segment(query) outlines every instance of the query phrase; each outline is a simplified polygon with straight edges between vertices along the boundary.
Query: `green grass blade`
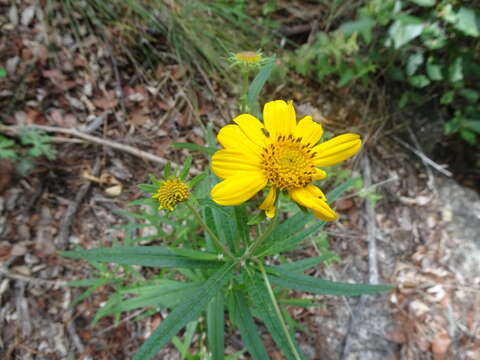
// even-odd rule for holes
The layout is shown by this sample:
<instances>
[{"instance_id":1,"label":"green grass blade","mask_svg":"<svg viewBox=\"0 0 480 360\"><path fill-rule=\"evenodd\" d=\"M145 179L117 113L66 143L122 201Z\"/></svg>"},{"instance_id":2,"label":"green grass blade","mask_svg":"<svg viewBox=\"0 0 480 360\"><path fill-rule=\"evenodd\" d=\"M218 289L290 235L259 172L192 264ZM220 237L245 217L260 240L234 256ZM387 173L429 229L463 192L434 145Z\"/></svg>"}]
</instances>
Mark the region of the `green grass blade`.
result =
<instances>
[{"instance_id":1,"label":"green grass blade","mask_svg":"<svg viewBox=\"0 0 480 360\"><path fill-rule=\"evenodd\" d=\"M235 291L234 293L236 312L236 322L238 325L243 342L248 351L254 360L264 360L269 358L263 343L260 341L259 332L255 324L251 313L244 296L240 291Z\"/></svg>"},{"instance_id":2,"label":"green grass blade","mask_svg":"<svg viewBox=\"0 0 480 360\"><path fill-rule=\"evenodd\" d=\"M218 267L223 263L218 261L192 259L178 255L168 248L156 246L135 246L131 247L125 247L103 248L85 250L65 251L58 252L62 255L69 258L82 259L93 261L99 261L123 264L132 265L138 265L154 267L206 268L211 268Z\"/></svg>"},{"instance_id":3,"label":"green grass blade","mask_svg":"<svg viewBox=\"0 0 480 360\"><path fill-rule=\"evenodd\" d=\"M313 277L301 274L293 274L289 272L279 270L276 266L276 272L280 275L276 276L269 274L269 278L273 284L291 289L303 291L318 294L340 295L347 296L352 296L377 293L379 292L392 290L394 287L387 285L356 284L348 283L334 282Z\"/></svg>"},{"instance_id":4,"label":"green grass blade","mask_svg":"<svg viewBox=\"0 0 480 360\"><path fill-rule=\"evenodd\" d=\"M218 292L216 295L208 305L207 308L207 335L209 351L212 355L210 360L223 360L224 358L224 297L222 292Z\"/></svg>"},{"instance_id":5,"label":"green grass blade","mask_svg":"<svg viewBox=\"0 0 480 360\"><path fill-rule=\"evenodd\" d=\"M234 263L227 263L210 277L194 296L187 298L175 308L146 341L135 355L133 360L147 360L152 358L175 334L189 322L198 317L208 304L211 299L226 285L233 275Z\"/></svg>"}]
</instances>

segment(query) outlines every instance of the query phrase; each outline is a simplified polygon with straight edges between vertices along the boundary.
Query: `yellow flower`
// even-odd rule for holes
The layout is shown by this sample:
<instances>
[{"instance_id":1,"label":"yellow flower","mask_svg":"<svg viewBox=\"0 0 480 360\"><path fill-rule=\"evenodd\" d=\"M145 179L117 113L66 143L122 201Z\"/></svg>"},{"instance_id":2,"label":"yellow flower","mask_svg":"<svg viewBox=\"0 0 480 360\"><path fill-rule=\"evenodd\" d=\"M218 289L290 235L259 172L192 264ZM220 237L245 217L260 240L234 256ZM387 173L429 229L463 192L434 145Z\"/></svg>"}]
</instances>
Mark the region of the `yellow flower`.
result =
<instances>
[{"instance_id":1,"label":"yellow flower","mask_svg":"<svg viewBox=\"0 0 480 360\"><path fill-rule=\"evenodd\" d=\"M172 178L165 181L161 181L158 189L156 193L151 198L156 198L159 202L159 209L167 209L173 211L175 206L179 203L187 200L190 194L188 186L176 178Z\"/></svg>"},{"instance_id":2,"label":"yellow flower","mask_svg":"<svg viewBox=\"0 0 480 360\"><path fill-rule=\"evenodd\" d=\"M322 126L307 116L297 122L296 115L292 102L286 103L283 99L266 103L263 112L263 123L250 114L241 114L233 120L235 124L226 125L219 132L217 138L224 149L217 151L212 157L212 170L219 177L224 180L214 186L211 192L212 199L220 205L238 205L248 200L265 187L269 187L270 191L260 207L268 217L274 217L276 199L279 191L286 191L293 200L302 206L311 209L316 217L326 221L333 221L338 217L327 203L325 194L311 182L326 178L326 172L318 168L336 164L356 154L361 147L361 138L355 134L344 134L317 145L323 133Z\"/></svg>"},{"instance_id":3,"label":"yellow flower","mask_svg":"<svg viewBox=\"0 0 480 360\"><path fill-rule=\"evenodd\" d=\"M239 52L234 55L234 59L238 61L239 62L251 64L259 63L263 60L262 59L261 53L256 52L252 51L242 51L244 52Z\"/></svg>"}]
</instances>

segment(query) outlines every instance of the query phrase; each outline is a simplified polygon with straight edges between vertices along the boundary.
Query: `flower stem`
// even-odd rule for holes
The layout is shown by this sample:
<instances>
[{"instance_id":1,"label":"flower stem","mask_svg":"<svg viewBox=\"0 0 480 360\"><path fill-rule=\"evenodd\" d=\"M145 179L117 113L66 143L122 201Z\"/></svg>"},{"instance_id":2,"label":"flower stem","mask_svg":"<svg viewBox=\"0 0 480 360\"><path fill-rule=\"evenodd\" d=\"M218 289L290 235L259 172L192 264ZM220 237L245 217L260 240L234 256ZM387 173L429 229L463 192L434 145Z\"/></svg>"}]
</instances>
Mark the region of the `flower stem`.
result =
<instances>
[{"instance_id":1,"label":"flower stem","mask_svg":"<svg viewBox=\"0 0 480 360\"><path fill-rule=\"evenodd\" d=\"M240 108L241 112L247 112L248 110L248 104L247 104L249 77L249 71L246 69L242 69L241 74L242 72L242 92L240 100Z\"/></svg>"},{"instance_id":2,"label":"flower stem","mask_svg":"<svg viewBox=\"0 0 480 360\"><path fill-rule=\"evenodd\" d=\"M205 223L200 215L196 209L189 202L185 202L186 205L192 213L199 224L203 227L210 237L215 244L223 251L224 255L232 259L236 258L235 257L231 252L219 239L209 226Z\"/></svg>"},{"instance_id":3,"label":"flower stem","mask_svg":"<svg viewBox=\"0 0 480 360\"><path fill-rule=\"evenodd\" d=\"M283 330L290 346L293 354L296 360L301 360L301 358L294 343L288 330L287 326L285 322L279 306L274 295L273 290L269 281L265 270L263 264L259 261L258 263L260 271L261 271L263 279L268 291L268 293L274 306L277 316L281 324Z\"/></svg>"},{"instance_id":4,"label":"flower stem","mask_svg":"<svg viewBox=\"0 0 480 360\"><path fill-rule=\"evenodd\" d=\"M253 244L246 250L244 257L247 258L252 254L253 254L256 249L264 240L268 238L268 236L272 233L276 226L278 222L278 218L276 215L270 222L268 226L265 230L258 238L254 240Z\"/></svg>"}]
</instances>

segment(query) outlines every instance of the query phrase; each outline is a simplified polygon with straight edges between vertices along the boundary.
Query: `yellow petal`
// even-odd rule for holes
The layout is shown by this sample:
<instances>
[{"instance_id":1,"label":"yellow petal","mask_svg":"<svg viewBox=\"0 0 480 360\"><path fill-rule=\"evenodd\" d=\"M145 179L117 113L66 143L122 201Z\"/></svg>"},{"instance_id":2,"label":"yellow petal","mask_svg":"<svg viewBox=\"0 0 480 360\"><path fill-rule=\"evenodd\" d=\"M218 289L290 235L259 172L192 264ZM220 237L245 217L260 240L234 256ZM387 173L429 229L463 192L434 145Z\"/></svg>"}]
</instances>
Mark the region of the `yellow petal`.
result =
<instances>
[{"instance_id":1,"label":"yellow petal","mask_svg":"<svg viewBox=\"0 0 480 360\"><path fill-rule=\"evenodd\" d=\"M314 147L313 150L316 154L314 158L314 165L323 167L334 165L356 154L360 150L362 143L359 135L355 134L343 134Z\"/></svg>"},{"instance_id":2,"label":"yellow petal","mask_svg":"<svg viewBox=\"0 0 480 360\"><path fill-rule=\"evenodd\" d=\"M249 155L236 150L227 149L223 149L216 152L212 157L212 170L217 176L223 179L235 175L240 172L261 172L260 163L260 158L256 156L249 156Z\"/></svg>"},{"instance_id":3,"label":"yellow petal","mask_svg":"<svg viewBox=\"0 0 480 360\"><path fill-rule=\"evenodd\" d=\"M315 172L313 176L312 177L313 180L321 180L325 178L326 178L327 174L326 172L320 169L316 168L314 168Z\"/></svg>"},{"instance_id":4,"label":"yellow petal","mask_svg":"<svg viewBox=\"0 0 480 360\"><path fill-rule=\"evenodd\" d=\"M276 211L275 202L277 194L276 189L272 186L267 196L260 206L260 209L265 210L265 213L267 217L272 218L275 216Z\"/></svg>"},{"instance_id":5,"label":"yellow petal","mask_svg":"<svg viewBox=\"0 0 480 360\"><path fill-rule=\"evenodd\" d=\"M297 138L302 137L302 143L306 144L315 145L319 141L323 134L323 129L321 125L312 120L312 116L307 116L300 120L295 129L293 135Z\"/></svg>"},{"instance_id":6,"label":"yellow petal","mask_svg":"<svg viewBox=\"0 0 480 360\"><path fill-rule=\"evenodd\" d=\"M212 200L221 205L227 206L238 205L248 200L252 197L259 191L267 185L267 179L260 173L248 172L246 173L239 173L224 180L214 186L211 192Z\"/></svg>"},{"instance_id":7,"label":"yellow petal","mask_svg":"<svg viewBox=\"0 0 480 360\"><path fill-rule=\"evenodd\" d=\"M265 143L267 139L264 132L264 127L262 123L258 119L253 116L249 114L242 114L233 119L234 122L239 125L241 129L248 138L258 146L264 147Z\"/></svg>"},{"instance_id":8,"label":"yellow petal","mask_svg":"<svg viewBox=\"0 0 480 360\"><path fill-rule=\"evenodd\" d=\"M288 135L293 134L296 124L296 116L292 101L287 104L284 100L276 100L265 104L263 112L263 116L265 127L269 134L271 139L275 139L281 135Z\"/></svg>"},{"instance_id":9,"label":"yellow petal","mask_svg":"<svg viewBox=\"0 0 480 360\"><path fill-rule=\"evenodd\" d=\"M337 215L330 207L326 202L325 196L321 190L317 187L309 183L306 187L294 189L289 191L289 194L292 199L299 204L312 210L315 216L325 221L333 221L337 219Z\"/></svg>"},{"instance_id":10,"label":"yellow petal","mask_svg":"<svg viewBox=\"0 0 480 360\"><path fill-rule=\"evenodd\" d=\"M260 157L262 152L262 148L257 145L250 140L241 129L238 125L229 124L223 127L219 132L217 136L218 142L225 148L241 151L249 156L255 156Z\"/></svg>"}]
</instances>

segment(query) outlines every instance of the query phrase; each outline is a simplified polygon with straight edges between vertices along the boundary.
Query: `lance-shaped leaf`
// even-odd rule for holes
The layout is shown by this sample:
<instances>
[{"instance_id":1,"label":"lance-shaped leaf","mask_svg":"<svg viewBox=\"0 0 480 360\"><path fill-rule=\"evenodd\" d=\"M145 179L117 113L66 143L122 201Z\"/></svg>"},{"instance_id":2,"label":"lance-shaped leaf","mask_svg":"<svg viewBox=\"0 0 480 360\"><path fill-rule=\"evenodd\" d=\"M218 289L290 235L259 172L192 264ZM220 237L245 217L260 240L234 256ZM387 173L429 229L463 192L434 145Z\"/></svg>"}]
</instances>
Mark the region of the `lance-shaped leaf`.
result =
<instances>
[{"instance_id":1,"label":"lance-shaped leaf","mask_svg":"<svg viewBox=\"0 0 480 360\"><path fill-rule=\"evenodd\" d=\"M333 282L306 275L287 272L276 267L275 268L276 275L269 275L269 278L273 284L291 289L303 291L318 294L323 294L351 296L376 293L393 289L394 287L387 285L354 284L350 283Z\"/></svg>"},{"instance_id":2,"label":"lance-shaped leaf","mask_svg":"<svg viewBox=\"0 0 480 360\"><path fill-rule=\"evenodd\" d=\"M253 302L257 312L266 326L275 342L281 350L288 360L296 360L303 358L297 345L291 343L291 340L285 332L285 329L282 324L282 320L278 317L279 315L275 309L275 305L269 295L268 289L266 285L256 272L252 271L245 276L245 283L249 294Z\"/></svg>"},{"instance_id":3,"label":"lance-shaped leaf","mask_svg":"<svg viewBox=\"0 0 480 360\"><path fill-rule=\"evenodd\" d=\"M216 295L208 305L207 308L207 335L209 352L212 353L211 360L224 360L224 328L225 324L224 319L224 297L222 292L218 292Z\"/></svg>"},{"instance_id":4,"label":"lance-shaped leaf","mask_svg":"<svg viewBox=\"0 0 480 360\"><path fill-rule=\"evenodd\" d=\"M297 261L286 263L272 267L271 268L275 274L275 270L278 269L285 272L292 273L301 273L306 270L336 257L335 253L328 253L320 256L308 258Z\"/></svg>"},{"instance_id":5,"label":"lance-shaped leaf","mask_svg":"<svg viewBox=\"0 0 480 360\"><path fill-rule=\"evenodd\" d=\"M212 298L226 285L233 275L234 263L227 263L213 274L196 293L192 296L183 300L169 315L166 319L162 321L160 325L146 341L135 355L133 360L146 360L150 359L182 328L189 322L197 318L206 307Z\"/></svg>"},{"instance_id":6,"label":"lance-shaped leaf","mask_svg":"<svg viewBox=\"0 0 480 360\"><path fill-rule=\"evenodd\" d=\"M248 351L254 360L262 360L269 359L265 348L259 337L259 331L256 326L249 308L246 302L245 297L241 291L235 291L234 295L236 311L236 322L238 325L243 342Z\"/></svg>"},{"instance_id":7,"label":"lance-shaped leaf","mask_svg":"<svg viewBox=\"0 0 480 360\"><path fill-rule=\"evenodd\" d=\"M224 263L220 261L194 259L176 254L168 248L156 246L134 246L132 247L125 247L103 248L85 250L65 251L58 252L63 256L78 259L83 259L91 261L99 261L116 263L121 264L149 266L152 267L168 267L191 268L212 268L221 266Z\"/></svg>"}]
</instances>

